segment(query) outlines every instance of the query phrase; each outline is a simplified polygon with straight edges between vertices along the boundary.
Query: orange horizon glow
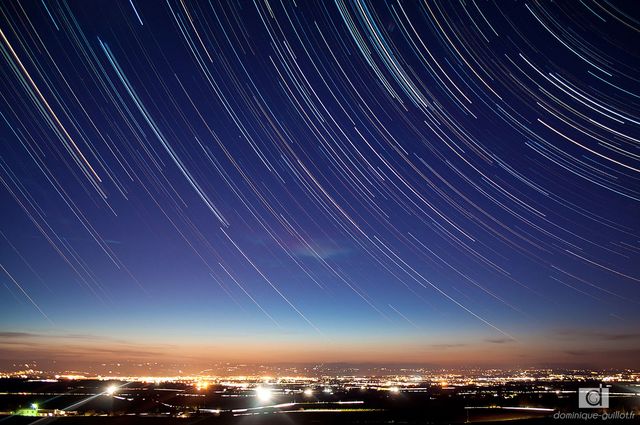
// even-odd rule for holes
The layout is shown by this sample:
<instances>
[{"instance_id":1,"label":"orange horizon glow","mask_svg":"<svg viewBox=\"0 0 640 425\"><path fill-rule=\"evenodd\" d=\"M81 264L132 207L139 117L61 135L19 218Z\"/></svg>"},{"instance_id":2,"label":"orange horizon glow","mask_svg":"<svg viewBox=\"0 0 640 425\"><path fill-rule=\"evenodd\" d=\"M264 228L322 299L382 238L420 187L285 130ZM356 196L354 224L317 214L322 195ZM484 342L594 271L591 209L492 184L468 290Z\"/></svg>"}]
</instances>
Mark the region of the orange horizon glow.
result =
<instances>
[{"instance_id":1,"label":"orange horizon glow","mask_svg":"<svg viewBox=\"0 0 640 425\"><path fill-rule=\"evenodd\" d=\"M191 365L205 365L209 362L224 362L258 364L356 363L361 364L423 364L438 367L507 367L537 365L579 365L633 367L638 354L632 346L626 347L618 345L614 351L592 341L547 345L542 340L492 342L486 341L462 344L400 342L386 345L377 341L328 342L320 339L305 343L278 341L271 342L255 341L199 343L182 341L173 343L148 342L144 343L100 338L54 337L37 335L26 337L0 339L0 361L29 361L35 358L55 361L62 364L77 362L83 363L152 362L179 362Z\"/></svg>"}]
</instances>

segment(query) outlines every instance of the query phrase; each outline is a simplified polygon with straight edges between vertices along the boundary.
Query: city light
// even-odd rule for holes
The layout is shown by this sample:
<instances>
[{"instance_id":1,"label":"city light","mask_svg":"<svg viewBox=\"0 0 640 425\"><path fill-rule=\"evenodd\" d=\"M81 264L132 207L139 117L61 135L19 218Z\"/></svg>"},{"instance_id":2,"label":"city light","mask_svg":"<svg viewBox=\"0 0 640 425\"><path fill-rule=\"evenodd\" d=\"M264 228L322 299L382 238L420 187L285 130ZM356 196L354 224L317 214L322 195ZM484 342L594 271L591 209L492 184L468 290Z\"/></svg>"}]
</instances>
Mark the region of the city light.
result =
<instances>
[{"instance_id":1,"label":"city light","mask_svg":"<svg viewBox=\"0 0 640 425\"><path fill-rule=\"evenodd\" d=\"M209 387L209 383L207 382L198 382L196 385L196 389L199 390L205 390Z\"/></svg>"},{"instance_id":2,"label":"city light","mask_svg":"<svg viewBox=\"0 0 640 425\"><path fill-rule=\"evenodd\" d=\"M587 381L607 381L620 388L615 394L628 409L629 414L638 414L636 401L640 396L633 384L640 378L640 370L631 369L618 371L585 369L566 370L540 369L488 369L454 370L418 368L384 369L382 373L393 374L393 379L388 379L388 375L354 375L351 369L340 375L319 367L314 370L314 376L294 375L276 376L266 383L261 374L172 376L157 378L162 384L159 389L148 376L104 377L86 375L76 380L60 380L56 388L44 372L17 371L0 375L0 379L11 379L12 393L24 395L26 402L23 407L12 412L19 416L147 416L156 414L153 404L145 411L138 410L143 402L157 397L158 392L179 395L174 405L178 408L170 413L161 413L176 418L225 415L252 416L312 412L339 413L346 415L381 411L393 399L417 415L430 415L428 407L423 409L426 395L439 402L462 401L451 413L451 417L461 417L464 412L472 422L485 417L527 417L533 414L538 418L549 416L566 403L568 397L575 395L577 386ZM204 403L204 388L207 384L212 394L224 394L215 407ZM37 382L44 387L50 397L41 410L37 401L45 392L32 386ZM523 402L542 395L546 401L542 405L528 406ZM99 405L85 403L96 395L112 401ZM70 405L64 400L70 394L78 394L80 398ZM435 391L443 381L447 383L446 391ZM264 368L260 365L255 371L262 373ZM14 376L26 376L18 380Z\"/></svg>"},{"instance_id":3,"label":"city light","mask_svg":"<svg viewBox=\"0 0 640 425\"><path fill-rule=\"evenodd\" d=\"M256 395L261 402L267 402L271 400L272 396L272 392L270 389L261 387L257 387L255 391L256 391Z\"/></svg>"}]
</instances>

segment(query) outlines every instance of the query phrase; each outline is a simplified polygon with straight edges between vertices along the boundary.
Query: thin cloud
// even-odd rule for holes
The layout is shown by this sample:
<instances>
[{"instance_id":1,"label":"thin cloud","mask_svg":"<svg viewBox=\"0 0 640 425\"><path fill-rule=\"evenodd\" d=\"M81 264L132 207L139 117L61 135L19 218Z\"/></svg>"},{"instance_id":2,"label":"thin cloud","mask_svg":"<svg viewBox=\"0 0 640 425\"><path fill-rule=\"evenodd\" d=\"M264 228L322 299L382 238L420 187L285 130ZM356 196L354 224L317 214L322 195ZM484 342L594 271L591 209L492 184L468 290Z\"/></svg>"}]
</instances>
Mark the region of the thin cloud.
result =
<instances>
[{"instance_id":1,"label":"thin cloud","mask_svg":"<svg viewBox=\"0 0 640 425\"><path fill-rule=\"evenodd\" d=\"M488 338L483 341L494 344L500 344L511 343L515 341L514 339L506 338Z\"/></svg>"},{"instance_id":2,"label":"thin cloud","mask_svg":"<svg viewBox=\"0 0 640 425\"><path fill-rule=\"evenodd\" d=\"M31 338L40 336L41 335L32 333L24 332L19 332L4 331L0 332L0 338L9 338L13 339L22 338Z\"/></svg>"},{"instance_id":3,"label":"thin cloud","mask_svg":"<svg viewBox=\"0 0 640 425\"><path fill-rule=\"evenodd\" d=\"M585 339L605 341L617 341L640 340L640 332L608 332L594 331L571 329L564 329L556 331L557 336L561 337L564 339L570 338L571 339Z\"/></svg>"}]
</instances>

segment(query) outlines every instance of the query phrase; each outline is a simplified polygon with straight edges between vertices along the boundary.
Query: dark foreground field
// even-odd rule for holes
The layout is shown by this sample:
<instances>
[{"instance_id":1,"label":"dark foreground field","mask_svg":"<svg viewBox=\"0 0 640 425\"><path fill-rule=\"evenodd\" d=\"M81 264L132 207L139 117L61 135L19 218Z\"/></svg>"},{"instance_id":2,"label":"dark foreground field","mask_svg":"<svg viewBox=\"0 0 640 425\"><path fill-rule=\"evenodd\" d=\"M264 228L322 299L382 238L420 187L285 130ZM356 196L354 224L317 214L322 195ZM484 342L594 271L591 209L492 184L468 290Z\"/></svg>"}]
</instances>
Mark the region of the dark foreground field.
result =
<instances>
[{"instance_id":1,"label":"dark foreground field","mask_svg":"<svg viewBox=\"0 0 640 425\"><path fill-rule=\"evenodd\" d=\"M452 388L426 384L419 389L392 392L375 389L357 388L336 385L326 392L317 387L312 394L303 394L300 387L293 385L274 386L274 391L269 401L259 401L254 388L238 388L233 386L211 385L205 391L183 383L119 383L117 395L109 395L104 392L108 382L94 380L64 381L31 381L22 379L0 380L0 411L41 416L0 416L0 425L52 424L69 425L196 425L264 425L359 424L364 425L387 424L433 424L492 423L524 424L623 423L640 423L636 417L619 420L595 420L554 418L554 414L595 413L609 414L624 412L640 417L640 400L635 386L612 384L609 409L579 409L576 391L580 384L573 382L539 383L533 382L478 386L471 385ZM70 416L42 417L49 414ZM590 382L585 385L596 386Z\"/></svg>"},{"instance_id":2,"label":"dark foreground field","mask_svg":"<svg viewBox=\"0 0 640 425\"><path fill-rule=\"evenodd\" d=\"M338 413L284 413L272 415L260 415L240 417L167 418L147 417L77 417L55 418L13 417L0 417L0 425L23 425L32 424L45 425L49 424L62 425L194 425L282 425L353 424L369 425L384 424L424 424L465 423L465 420L455 421L433 421L423 417L410 417L412 415L374 412ZM494 416L478 416L469 423L524 425L562 423L562 424L587 423L584 421L561 421L548 417L521 419L506 415L500 419ZM623 423L639 423L631 420Z\"/></svg>"}]
</instances>

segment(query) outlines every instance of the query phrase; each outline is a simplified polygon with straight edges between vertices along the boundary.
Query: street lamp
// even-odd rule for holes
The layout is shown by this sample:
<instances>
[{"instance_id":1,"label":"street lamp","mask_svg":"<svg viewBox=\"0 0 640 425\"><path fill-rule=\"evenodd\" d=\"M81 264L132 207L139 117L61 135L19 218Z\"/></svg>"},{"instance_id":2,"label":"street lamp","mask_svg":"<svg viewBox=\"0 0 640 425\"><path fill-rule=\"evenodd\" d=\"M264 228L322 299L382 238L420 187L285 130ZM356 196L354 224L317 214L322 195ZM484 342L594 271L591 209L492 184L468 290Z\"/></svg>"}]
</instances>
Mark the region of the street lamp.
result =
<instances>
[{"instance_id":1,"label":"street lamp","mask_svg":"<svg viewBox=\"0 0 640 425\"><path fill-rule=\"evenodd\" d=\"M271 400L272 394L271 390L267 388L260 387L256 387L256 394L258 398L261 402L267 402Z\"/></svg>"},{"instance_id":2,"label":"street lamp","mask_svg":"<svg viewBox=\"0 0 640 425\"><path fill-rule=\"evenodd\" d=\"M105 391L107 395L112 396L117 392L118 387L115 385L109 385L106 389L106 391Z\"/></svg>"}]
</instances>

